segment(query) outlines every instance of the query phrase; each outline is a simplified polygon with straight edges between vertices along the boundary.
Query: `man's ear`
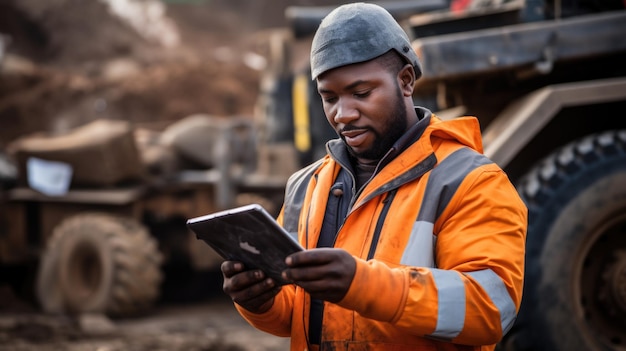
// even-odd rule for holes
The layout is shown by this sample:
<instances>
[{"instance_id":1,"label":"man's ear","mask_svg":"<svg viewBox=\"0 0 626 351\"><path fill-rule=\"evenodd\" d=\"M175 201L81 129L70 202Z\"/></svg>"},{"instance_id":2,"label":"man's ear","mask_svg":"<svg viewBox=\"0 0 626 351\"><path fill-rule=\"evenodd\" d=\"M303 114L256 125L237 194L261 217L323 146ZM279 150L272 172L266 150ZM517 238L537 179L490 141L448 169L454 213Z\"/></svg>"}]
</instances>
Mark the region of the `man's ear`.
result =
<instances>
[{"instance_id":1,"label":"man's ear","mask_svg":"<svg viewBox=\"0 0 626 351\"><path fill-rule=\"evenodd\" d=\"M415 78L415 72L413 66L407 63L400 71L398 74L399 83L404 96L412 96L416 79Z\"/></svg>"}]
</instances>

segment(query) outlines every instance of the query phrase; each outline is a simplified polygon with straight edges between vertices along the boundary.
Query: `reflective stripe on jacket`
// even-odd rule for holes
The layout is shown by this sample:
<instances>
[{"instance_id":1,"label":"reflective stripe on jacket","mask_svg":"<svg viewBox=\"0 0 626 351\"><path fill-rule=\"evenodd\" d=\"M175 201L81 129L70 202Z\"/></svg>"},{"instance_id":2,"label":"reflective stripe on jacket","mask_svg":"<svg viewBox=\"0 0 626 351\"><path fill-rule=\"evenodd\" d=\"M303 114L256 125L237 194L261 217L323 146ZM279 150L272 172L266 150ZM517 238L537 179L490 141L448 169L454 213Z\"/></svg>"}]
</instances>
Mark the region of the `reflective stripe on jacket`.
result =
<instances>
[{"instance_id":1,"label":"reflective stripe on jacket","mask_svg":"<svg viewBox=\"0 0 626 351\"><path fill-rule=\"evenodd\" d=\"M473 116L443 122L433 115L421 138L388 163L365 186L355 199L333 245L349 252L358 260L355 276L346 296L337 304L325 302L324 307L321 350L491 350L513 323L520 304L522 291L527 210L505 173L483 155L478 122ZM341 167L338 161L329 155L291 177L286 190L286 201L278 220L289 230L295 232L303 246L314 249L319 235L329 194ZM310 298L301 288L291 285L282 288L270 310L263 314L252 314L237 306L242 316L259 329L278 335L291 337L292 350L307 350L308 315ZM373 246L373 258L367 259Z\"/></svg>"}]
</instances>

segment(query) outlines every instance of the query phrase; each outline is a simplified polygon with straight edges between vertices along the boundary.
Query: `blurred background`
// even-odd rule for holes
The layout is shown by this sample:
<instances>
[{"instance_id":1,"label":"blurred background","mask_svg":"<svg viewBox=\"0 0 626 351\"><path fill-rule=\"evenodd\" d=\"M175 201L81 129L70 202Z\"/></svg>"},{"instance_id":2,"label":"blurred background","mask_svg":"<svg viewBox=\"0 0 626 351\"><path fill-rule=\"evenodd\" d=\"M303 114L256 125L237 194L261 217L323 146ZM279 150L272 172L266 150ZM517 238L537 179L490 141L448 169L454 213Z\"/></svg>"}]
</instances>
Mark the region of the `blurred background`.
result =
<instances>
[{"instance_id":1,"label":"blurred background","mask_svg":"<svg viewBox=\"0 0 626 351\"><path fill-rule=\"evenodd\" d=\"M343 1L285 0L0 0L0 350L286 350L289 341L253 330L239 317L221 291L220 257L186 228L186 219L256 202L275 215L279 212L288 175L324 154L324 143L335 135L326 122L308 64L311 37L322 17ZM518 321L497 348L503 351L626 350L626 118L622 117L626 106L626 3L622 0L421 0L413 1L378 1L403 25L421 61L423 77L415 84L414 101L445 120L467 115L479 117L485 153L505 171L530 209L524 294Z\"/></svg>"},{"instance_id":2,"label":"blurred background","mask_svg":"<svg viewBox=\"0 0 626 351\"><path fill-rule=\"evenodd\" d=\"M19 1L3 0L0 4L0 32L9 38L4 53L0 86L0 146L19 136L34 131L64 131L97 118L123 119L135 122L171 121L197 113L221 115L252 114L259 90L259 77L266 64L267 30L287 25L284 12L287 5L328 5L339 1L189 0L147 1L118 0L101 1L59 0L43 1L31 0Z\"/></svg>"}]
</instances>

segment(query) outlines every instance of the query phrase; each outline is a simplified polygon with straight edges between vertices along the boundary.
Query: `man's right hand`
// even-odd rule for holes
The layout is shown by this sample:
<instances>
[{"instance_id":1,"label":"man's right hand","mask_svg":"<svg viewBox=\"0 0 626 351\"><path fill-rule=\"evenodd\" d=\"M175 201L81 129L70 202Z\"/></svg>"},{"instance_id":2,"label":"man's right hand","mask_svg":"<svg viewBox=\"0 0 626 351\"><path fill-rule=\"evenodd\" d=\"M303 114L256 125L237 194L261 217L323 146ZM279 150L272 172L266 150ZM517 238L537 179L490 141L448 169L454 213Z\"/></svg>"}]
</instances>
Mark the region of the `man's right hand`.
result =
<instances>
[{"instance_id":1,"label":"man's right hand","mask_svg":"<svg viewBox=\"0 0 626 351\"><path fill-rule=\"evenodd\" d=\"M234 261L224 261L221 265L221 269L224 278L223 291L230 296L233 301L247 310L254 313L264 313L270 309L274 300L274 296L282 289L274 280L268 277L260 270L247 270L242 262Z\"/></svg>"}]
</instances>

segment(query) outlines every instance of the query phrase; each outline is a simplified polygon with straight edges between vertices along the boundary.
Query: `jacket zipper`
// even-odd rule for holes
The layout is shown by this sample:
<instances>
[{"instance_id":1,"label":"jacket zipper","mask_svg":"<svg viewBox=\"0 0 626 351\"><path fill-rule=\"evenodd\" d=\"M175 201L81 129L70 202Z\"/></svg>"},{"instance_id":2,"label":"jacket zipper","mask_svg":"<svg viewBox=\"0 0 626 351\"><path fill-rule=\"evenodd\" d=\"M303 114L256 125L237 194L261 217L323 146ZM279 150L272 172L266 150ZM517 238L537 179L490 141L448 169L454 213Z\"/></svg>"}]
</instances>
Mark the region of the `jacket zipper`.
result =
<instances>
[{"instance_id":1,"label":"jacket zipper","mask_svg":"<svg viewBox=\"0 0 626 351\"><path fill-rule=\"evenodd\" d=\"M373 258L375 253L382 228L392 202L397 192L397 187L396 189L391 190L388 194L383 201L383 208L378 218L374 233L372 239L369 252L367 257L367 261Z\"/></svg>"}]
</instances>

